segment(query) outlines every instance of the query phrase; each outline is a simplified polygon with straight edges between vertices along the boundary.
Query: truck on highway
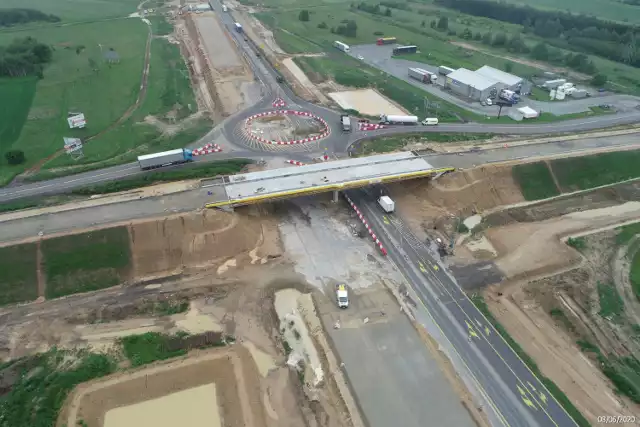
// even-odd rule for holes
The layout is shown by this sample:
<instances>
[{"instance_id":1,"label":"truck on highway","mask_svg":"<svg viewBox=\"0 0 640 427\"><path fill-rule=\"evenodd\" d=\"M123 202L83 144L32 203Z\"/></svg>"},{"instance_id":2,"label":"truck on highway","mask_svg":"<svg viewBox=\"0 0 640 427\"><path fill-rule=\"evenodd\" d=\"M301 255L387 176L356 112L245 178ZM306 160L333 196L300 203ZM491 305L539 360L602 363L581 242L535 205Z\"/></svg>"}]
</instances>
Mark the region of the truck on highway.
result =
<instances>
[{"instance_id":1,"label":"truck on highway","mask_svg":"<svg viewBox=\"0 0 640 427\"><path fill-rule=\"evenodd\" d=\"M385 124L387 125L392 124L415 125L418 123L418 116L410 116L392 115L380 114L380 124Z\"/></svg>"},{"instance_id":2,"label":"truck on highway","mask_svg":"<svg viewBox=\"0 0 640 427\"><path fill-rule=\"evenodd\" d=\"M403 46L397 47L393 49L393 55L396 55L410 53L416 53L417 51L417 46L413 45L409 45L407 46Z\"/></svg>"},{"instance_id":3,"label":"truck on highway","mask_svg":"<svg viewBox=\"0 0 640 427\"><path fill-rule=\"evenodd\" d=\"M223 12L227 12L227 7L226 5L222 5L222 10Z\"/></svg>"},{"instance_id":4,"label":"truck on highway","mask_svg":"<svg viewBox=\"0 0 640 427\"><path fill-rule=\"evenodd\" d=\"M137 160L141 169L144 170L152 169L170 165L185 163L193 161L192 151L190 150L182 148L161 152L138 156Z\"/></svg>"},{"instance_id":5,"label":"truck on highway","mask_svg":"<svg viewBox=\"0 0 640 427\"><path fill-rule=\"evenodd\" d=\"M235 24L234 22L235 29L238 33L242 33L243 31L242 25L236 22Z\"/></svg>"},{"instance_id":6,"label":"truck on highway","mask_svg":"<svg viewBox=\"0 0 640 427\"><path fill-rule=\"evenodd\" d=\"M426 118L420 123L425 126L433 126L438 125L439 121L438 118Z\"/></svg>"},{"instance_id":7,"label":"truck on highway","mask_svg":"<svg viewBox=\"0 0 640 427\"><path fill-rule=\"evenodd\" d=\"M339 41L334 41L334 46L338 49L346 53L348 53L350 50L349 46L346 44Z\"/></svg>"},{"instance_id":8,"label":"truck on highway","mask_svg":"<svg viewBox=\"0 0 640 427\"><path fill-rule=\"evenodd\" d=\"M443 75L447 75L455 71L454 69L446 66L439 66L438 69L438 73Z\"/></svg>"},{"instance_id":9,"label":"truck on highway","mask_svg":"<svg viewBox=\"0 0 640 427\"><path fill-rule=\"evenodd\" d=\"M397 42L397 38L395 37L385 37L383 38L378 38L376 42L377 45L382 45L393 44Z\"/></svg>"},{"instance_id":10,"label":"truck on highway","mask_svg":"<svg viewBox=\"0 0 640 427\"><path fill-rule=\"evenodd\" d=\"M349 116L347 115L342 115L340 116L342 128L343 132L350 132L351 130L351 121Z\"/></svg>"},{"instance_id":11,"label":"truck on highway","mask_svg":"<svg viewBox=\"0 0 640 427\"><path fill-rule=\"evenodd\" d=\"M336 288L336 297L337 303L339 308L348 308L349 304L348 293L346 286L343 284L339 284L341 285L336 285L335 290Z\"/></svg>"},{"instance_id":12,"label":"truck on highway","mask_svg":"<svg viewBox=\"0 0 640 427\"><path fill-rule=\"evenodd\" d=\"M437 80L437 75L434 73L423 69L417 68L408 68L408 76L424 83L435 83Z\"/></svg>"},{"instance_id":13,"label":"truck on highway","mask_svg":"<svg viewBox=\"0 0 640 427\"><path fill-rule=\"evenodd\" d=\"M395 209L395 204L393 200L388 196L382 196L378 199L378 203L386 213L393 213Z\"/></svg>"}]
</instances>

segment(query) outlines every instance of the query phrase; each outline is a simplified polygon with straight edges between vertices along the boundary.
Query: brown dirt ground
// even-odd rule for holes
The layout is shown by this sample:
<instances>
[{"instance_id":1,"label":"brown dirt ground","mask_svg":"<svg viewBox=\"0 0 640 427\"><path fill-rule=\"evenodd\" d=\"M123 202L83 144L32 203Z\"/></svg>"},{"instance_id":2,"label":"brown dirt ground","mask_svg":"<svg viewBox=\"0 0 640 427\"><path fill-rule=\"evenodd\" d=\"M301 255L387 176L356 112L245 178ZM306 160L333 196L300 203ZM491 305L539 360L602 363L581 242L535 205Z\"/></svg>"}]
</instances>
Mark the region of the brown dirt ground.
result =
<instances>
[{"instance_id":1,"label":"brown dirt ground","mask_svg":"<svg viewBox=\"0 0 640 427\"><path fill-rule=\"evenodd\" d=\"M146 276L173 272L187 266L194 267L217 264L228 258L251 251L257 246L261 238L261 224L245 216L220 211L204 210L199 212L147 222L132 224L130 230L132 252L134 271L133 276L138 280Z\"/></svg>"},{"instance_id":2,"label":"brown dirt ground","mask_svg":"<svg viewBox=\"0 0 640 427\"><path fill-rule=\"evenodd\" d=\"M59 424L76 425L78 420L83 420L89 425L102 426L106 412L117 407L126 406L157 398L173 393L206 384L215 383L218 396L218 405L224 427L266 427L264 409L260 403L258 374L249 354L242 346L235 346L229 349L209 351L135 371L118 374L99 381L86 384L78 388L60 419Z\"/></svg>"}]
</instances>

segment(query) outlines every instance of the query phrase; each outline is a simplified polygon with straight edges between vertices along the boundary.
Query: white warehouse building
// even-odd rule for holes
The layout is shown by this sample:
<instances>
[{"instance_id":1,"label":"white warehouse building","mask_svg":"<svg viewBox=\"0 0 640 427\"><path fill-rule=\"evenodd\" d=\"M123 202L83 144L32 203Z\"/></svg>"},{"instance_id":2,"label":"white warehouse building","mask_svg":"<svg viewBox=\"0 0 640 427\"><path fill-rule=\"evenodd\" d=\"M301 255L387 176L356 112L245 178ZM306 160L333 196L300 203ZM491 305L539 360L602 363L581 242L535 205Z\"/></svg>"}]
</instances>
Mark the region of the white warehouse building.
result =
<instances>
[{"instance_id":1,"label":"white warehouse building","mask_svg":"<svg viewBox=\"0 0 640 427\"><path fill-rule=\"evenodd\" d=\"M448 74L445 81L445 86L458 95L477 101L486 99L491 96L493 91L497 91L502 85L498 80L478 74L479 73L464 68L460 68Z\"/></svg>"},{"instance_id":2,"label":"white warehouse building","mask_svg":"<svg viewBox=\"0 0 640 427\"><path fill-rule=\"evenodd\" d=\"M476 73L491 79L496 80L504 85L503 88L516 91L514 90L518 89L522 85L523 79L519 77L514 75L492 67L486 65L476 70Z\"/></svg>"}]
</instances>

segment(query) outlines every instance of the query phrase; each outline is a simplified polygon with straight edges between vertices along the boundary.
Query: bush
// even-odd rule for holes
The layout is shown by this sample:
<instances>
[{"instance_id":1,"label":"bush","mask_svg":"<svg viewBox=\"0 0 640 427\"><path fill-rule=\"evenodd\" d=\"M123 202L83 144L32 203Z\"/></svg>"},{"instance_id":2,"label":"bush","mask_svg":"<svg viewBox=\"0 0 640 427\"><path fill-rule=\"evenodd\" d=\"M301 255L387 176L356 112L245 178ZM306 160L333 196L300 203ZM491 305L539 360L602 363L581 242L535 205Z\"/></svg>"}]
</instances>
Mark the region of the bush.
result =
<instances>
[{"instance_id":1,"label":"bush","mask_svg":"<svg viewBox=\"0 0 640 427\"><path fill-rule=\"evenodd\" d=\"M5 153L5 158L10 165L19 165L25 162L26 158L24 152L20 150L10 150Z\"/></svg>"},{"instance_id":2,"label":"bush","mask_svg":"<svg viewBox=\"0 0 640 427\"><path fill-rule=\"evenodd\" d=\"M304 22L308 22L310 20L309 11L307 10L301 10L299 14L299 20Z\"/></svg>"},{"instance_id":3,"label":"bush","mask_svg":"<svg viewBox=\"0 0 640 427\"><path fill-rule=\"evenodd\" d=\"M569 238L566 243L570 246L579 251L585 250L586 246L586 241L584 238L580 237L581 238Z\"/></svg>"},{"instance_id":4,"label":"bush","mask_svg":"<svg viewBox=\"0 0 640 427\"><path fill-rule=\"evenodd\" d=\"M317 28L322 29L327 29L328 27L328 25L324 21L320 23L317 26Z\"/></svg>"}]
</instances>

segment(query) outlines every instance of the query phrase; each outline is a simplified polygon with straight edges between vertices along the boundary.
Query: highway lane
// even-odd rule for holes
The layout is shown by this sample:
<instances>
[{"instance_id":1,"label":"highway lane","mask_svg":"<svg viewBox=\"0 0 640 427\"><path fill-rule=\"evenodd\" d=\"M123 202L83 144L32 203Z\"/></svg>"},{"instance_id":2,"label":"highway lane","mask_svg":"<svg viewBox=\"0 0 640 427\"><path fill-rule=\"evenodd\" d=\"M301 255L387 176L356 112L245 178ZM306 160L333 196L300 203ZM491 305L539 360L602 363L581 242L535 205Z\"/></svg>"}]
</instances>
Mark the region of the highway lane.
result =
<instances>
[{"instance_id":1,"label":"highway lane","mask_svg":"<svg viewBox=\"0 0 640 427\"><path fill-rule=\"evenodd\" d=\"M373 199L360 189L346 192L359 207L389 252L389 256L403 273L420 299L424 307L439 326L464 363L488 404L487 410L491 409L503 426L572 427L577 425L513 351L469 299L436 259L436 255L416 238L397 216L384 214Z\"/></svg>"}]
</instances>

